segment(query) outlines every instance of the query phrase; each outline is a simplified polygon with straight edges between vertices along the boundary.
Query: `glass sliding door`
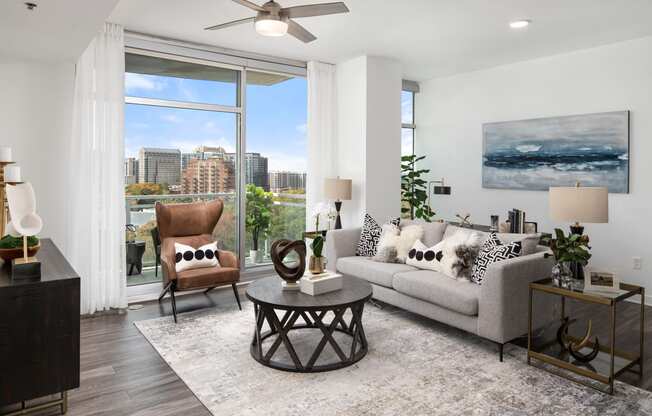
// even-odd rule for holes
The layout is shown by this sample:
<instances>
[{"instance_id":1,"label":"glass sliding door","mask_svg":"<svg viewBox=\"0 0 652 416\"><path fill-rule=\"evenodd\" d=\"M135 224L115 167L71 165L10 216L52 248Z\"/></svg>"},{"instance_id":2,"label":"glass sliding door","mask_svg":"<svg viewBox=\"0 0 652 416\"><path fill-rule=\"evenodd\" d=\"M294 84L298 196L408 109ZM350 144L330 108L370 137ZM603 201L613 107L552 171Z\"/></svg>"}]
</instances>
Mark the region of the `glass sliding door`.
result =
<instances>
[{"instance_id":1,"label":"glass sliding door","mask_svg":"<svg viewBox=\"0 0 652 416\"><path fill-rule=\"evenodd\" d=\"M300 239L305 228L307 80L300 76L251 70L208 60L127 48L125 82L125 154L124 167L127 245L128 261L142 266L128 267L127 281L130 286L160 282L162 277L157 263L153 229L156 225L154 207L156 203L186 203L195 201L221 199L226 206L214 233L219 246L238 254L242 268L270 264L269 250L272 241L280 238ZM145 292L143 285L136 292Z\"/></svg>"},{"instance_id":2,"label":"glass sliding door","mask_svg":"<svg viewBox=\"0 0 652 416\"><path fill-rule=\"evenodd\" d=\"M219 246L237 253L239 245L237 215L238 154L237 150L241 109L237 106L240 74L237 70L153 56L127 53L125 83L126 102L125 113L125 195L128 262L142 263L142 268L128 266L127 285L136 285L160 281L162 276L157 264L152 229L156 227L154 203L186 203L195 201L221 199L226 206L214 234Z\"/></svg>"},{"instance_id":3,"label":"glass sliding door","mask_svg":"<svg viewBox=\"0 0 652 416\"><path fill-rule=\"evenodd\" d=\"M307 80L302 77L248 70L246 76L246 151L245 155L246 211L245 253L247 265L269 264L271 260L269 254L271 243L277 239L301 239L305 229L305 193L307 165L306 125L307 121Z\"/></svg>"}]
</instances>

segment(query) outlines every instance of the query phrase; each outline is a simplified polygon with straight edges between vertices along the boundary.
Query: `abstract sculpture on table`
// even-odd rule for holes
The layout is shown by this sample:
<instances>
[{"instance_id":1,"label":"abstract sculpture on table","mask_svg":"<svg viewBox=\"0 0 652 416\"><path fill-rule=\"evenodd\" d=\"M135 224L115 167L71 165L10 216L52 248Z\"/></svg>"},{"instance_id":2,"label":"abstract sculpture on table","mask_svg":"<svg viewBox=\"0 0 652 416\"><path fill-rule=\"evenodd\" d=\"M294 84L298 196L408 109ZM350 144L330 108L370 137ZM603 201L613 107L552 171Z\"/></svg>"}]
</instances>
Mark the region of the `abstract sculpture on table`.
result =
<instances>
[{"instance_id":1,"label":"abstract sculpture on table","mask_svg":"<svg viewBox=\"0 0 652 416\"><path fill-rule=\"evenodd\" d=\"M13 236L23 238L23 257L12 260L12 278L16 279L33 278L40 278L41 273L40 263L35 257L28 257L27 238L38 234L41 230L43 225L41 217L36 214L36 202L33 188L30 182L16 185L8 185L6 191L11 221L7 226L7 232Z\"/></svg>"},{"instance_id":2,"label":"abstract sculpture on table","mask_svg":"<svg viewBox=\"0 0 652 416\"><path fill-rule=\"evenodd\" d=\"M304 274L306 265L306 246L303 240L292 241L284 239L273 241L271 248L270 253L274 267L277 273L284 281L282 286L284 290L299 290L299 286L298 282ZM294 266L285 265L284 260L293 250L298 256L298 261Z\"/></svg>"}]
</instances>

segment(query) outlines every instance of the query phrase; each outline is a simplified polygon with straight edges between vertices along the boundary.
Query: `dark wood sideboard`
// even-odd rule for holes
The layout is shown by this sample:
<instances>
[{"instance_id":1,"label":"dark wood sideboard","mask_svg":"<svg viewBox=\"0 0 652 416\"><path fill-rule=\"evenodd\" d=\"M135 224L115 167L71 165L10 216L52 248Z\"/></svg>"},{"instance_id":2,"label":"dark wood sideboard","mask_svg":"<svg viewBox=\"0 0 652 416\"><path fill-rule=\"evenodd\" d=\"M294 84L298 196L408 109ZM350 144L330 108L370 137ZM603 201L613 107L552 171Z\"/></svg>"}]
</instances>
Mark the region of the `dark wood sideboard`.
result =
<instances>
[{"instance_id":1,"label":"dark wood sideboard","mask_svg":"<svg viewBox=\"0 0 652 416\"><path fill-rule=\"evenodd\" d=\"M0 415L13 408L4 406L15 404L24 408L27 400L58 394L60 398L46 403L52 406L59 406L63 414L67 409L67 391L79 387L80 359L80 278L50 239L41 239L41 248L36 256L41 262L42 276L40 280L12 281L8 263L0 267Z\"/></svg>"}]
</instances>

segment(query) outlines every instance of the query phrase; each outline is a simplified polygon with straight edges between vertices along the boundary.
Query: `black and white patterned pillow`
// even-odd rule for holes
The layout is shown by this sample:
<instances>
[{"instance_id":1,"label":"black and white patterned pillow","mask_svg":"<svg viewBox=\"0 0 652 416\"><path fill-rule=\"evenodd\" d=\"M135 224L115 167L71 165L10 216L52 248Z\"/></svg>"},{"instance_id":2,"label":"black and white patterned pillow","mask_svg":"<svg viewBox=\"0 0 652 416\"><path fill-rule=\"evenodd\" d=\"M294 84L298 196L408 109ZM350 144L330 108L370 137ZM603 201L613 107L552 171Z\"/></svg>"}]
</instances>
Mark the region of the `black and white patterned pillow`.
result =
<instances>
[{"instance_id":1,"label":"black and white patterned pillow","mask_svg":"<svg viewBox=\"0 0 652 416\"><path fill-rule=\"evenodd\" d=\"M522 245L520 241L509 243L511 244L502 244L496 237L496 240L489 242L489 240L486 241L474 263L471 277L471 281L477 284L482 284L488 267L492 264L504 260L519 257L522 250ZM497 240L498 245L491 245L496 243Z\"/></svg>"},{"instance_id":2,"label":"black and white patterned pillow","mask_svg":"<svg viewBox=\"0 0 652 416\"><path fill-rule=\"evenodd\" d=\"M176 272L181 272L187 270L199 268L219 266L217 246L216 242L209 243L195 249L193 247L175 242L175 268Z\"/></svg>"},{"instance_id":3,"label":"black and white patterned pillow","mask_svg":"<svg viewBox=\"0 0 652 416\"><path fill-rule=\"evenodd\" d=\"M483 250L495 247L503 244L495 232L491 232L487 238L483 243L481 249L482 250Z\"/></svg>"},{"instance_id":4,"label":"black and white patterned pillow","mask_svg":"<svg viewBox=\"0 0 652 416\"><path fill-rule=\"evenodd\" d=\"M378 243L382 232L382 228L374 218L368 214L365 214L365 216L361 234L356 250L356 256L372 257L376 255ZM393 218L388 223L398 226L400 223L400 218Z\"/></svg>"}]
</instances>

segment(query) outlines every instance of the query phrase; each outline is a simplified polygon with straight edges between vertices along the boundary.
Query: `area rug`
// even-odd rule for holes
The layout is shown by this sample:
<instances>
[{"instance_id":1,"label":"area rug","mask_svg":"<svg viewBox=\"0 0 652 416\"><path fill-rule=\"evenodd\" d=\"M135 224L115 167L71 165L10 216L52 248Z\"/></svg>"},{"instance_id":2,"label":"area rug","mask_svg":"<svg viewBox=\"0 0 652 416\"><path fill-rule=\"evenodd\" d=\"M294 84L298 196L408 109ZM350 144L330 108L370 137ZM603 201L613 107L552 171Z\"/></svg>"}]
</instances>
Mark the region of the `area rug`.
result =
<instances>
[{"instance_id":1,"label":"area rug","mask_svg":"<svg viewBox=\"0 0 652 416\"><path fill-rule=\"evenodd\" d=\"M248 352L254 325L253 306L247 302L242 312L232 307L208 309L180 315L178 325L169 316L135 323L138 329L213 415L540 415L652 415L652 394L618 381L614 397L604 394L527 365L523 348L507 345L504 362L499 362L496 345L472 335L391 307L383 309L368 305L364 312L364 323L369 345L368 355L354 365L336 371L310 374L292 373L271 369L254 361ZM307 331L297 331L292 340L300 356L308 354L319 339ZM331 359L325 350L324 360Z\"/></svg>"}]
</instances>

